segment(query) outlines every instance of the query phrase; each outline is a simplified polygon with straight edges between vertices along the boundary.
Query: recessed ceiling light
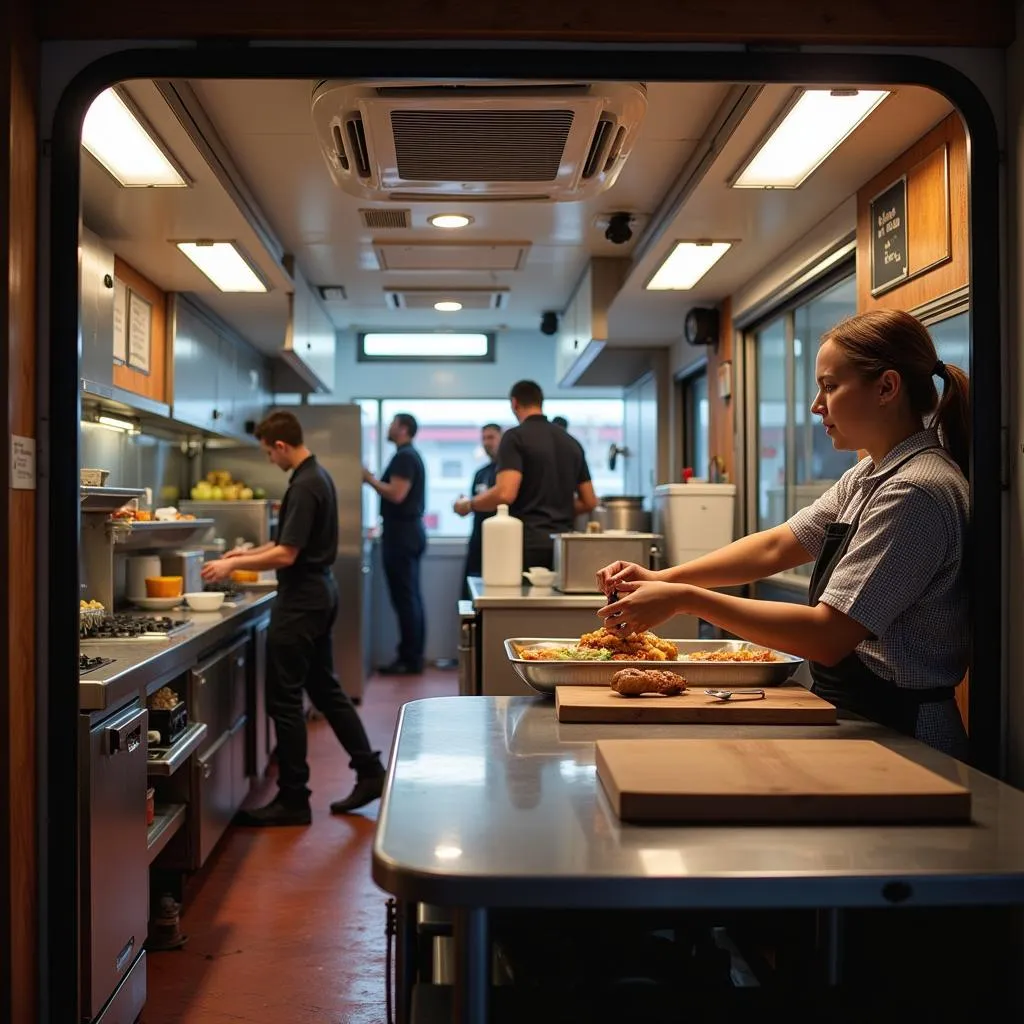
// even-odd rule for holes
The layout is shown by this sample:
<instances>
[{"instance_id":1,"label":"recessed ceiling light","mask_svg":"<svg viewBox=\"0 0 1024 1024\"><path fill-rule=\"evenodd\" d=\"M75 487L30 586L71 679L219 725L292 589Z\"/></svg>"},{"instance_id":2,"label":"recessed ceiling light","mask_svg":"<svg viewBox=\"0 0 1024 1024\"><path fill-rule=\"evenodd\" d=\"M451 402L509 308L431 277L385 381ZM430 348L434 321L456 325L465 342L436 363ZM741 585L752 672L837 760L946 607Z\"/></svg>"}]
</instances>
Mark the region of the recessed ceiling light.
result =
<instances>
[{"instance_id":1,"label":"recessed ceiling light","mask_svg":"<svg viewBox=\"0 0 1024 1024\"><path fill-rule=\"evenodd\" d=\"M453 312L460 311L463 307L462 303L457 301L446 300L437 302L434 305L434 309L440 312Z\"/></svg>"},{"instance_id":2,"label":"recessed ceiling light","mask_svg":"<svg viewBox=\"0 0 1024 1024\"><path fill-rule=\"evenodd\" d=\"M826 89L803 91L780 121L760 144L752 157L732 183L735 188L798 188L854 130L889 94L885 91Z\"/></svg>"},{"instance_id":3,"label":"recessed ceiling light","mask_svg":"<svg viewBox=\"0 0 1024 1024\"><path fill-rule=\"evenodd\" d=\"M124 187L187 187L186 181L117 91L108 87L93 101L85 117L82 134L82 146Z\"/></svg>"},{"instance_id":4,"label":"recessed ceiling light","mask_svg":"<svg viewBox=\"0 0 1024 1024\"><path fill-rule=\"evenodd\" d=\"M728 250L732 246L732 242L701 242L687 241L677 243L646 286L646 290L686 290L692 288Z\"/></svg>"},{"instance_id":5,"label":"recessed ceiling light","mask_svg":"<svg viewBox=\"0 0 1024 1024\"><path fill-rule=\"evenodd\" d=\"M459 214L444 214L440 215L435 215L429 218L429 223L438 228L450 229L461 228L468 225L472 222L472 218L468 216Z\"/></svg>"},{"instance_id":6,"label":"recessed ceiling light","mask_svg":"<svg viewBox=\"0 0 1024 1024\"><path fill-rule=\"evenodd\" d=\"M232 242L197 242L177 242L178 247L218 289L224 292L267 292L267 287L244 258Z\"/></svg>"}]
</instances>

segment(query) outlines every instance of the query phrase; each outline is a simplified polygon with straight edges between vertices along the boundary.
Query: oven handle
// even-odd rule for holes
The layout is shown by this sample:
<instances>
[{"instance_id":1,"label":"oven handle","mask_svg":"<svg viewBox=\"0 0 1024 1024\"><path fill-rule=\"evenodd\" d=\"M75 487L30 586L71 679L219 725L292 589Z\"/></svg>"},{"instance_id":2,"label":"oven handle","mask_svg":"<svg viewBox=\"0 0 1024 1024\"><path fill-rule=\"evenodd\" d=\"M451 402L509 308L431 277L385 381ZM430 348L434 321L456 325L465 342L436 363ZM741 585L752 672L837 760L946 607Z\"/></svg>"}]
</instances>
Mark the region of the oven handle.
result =
<instances>
[{"instance_id":1,"label":"oven handle","mask_svg":"<svg viewBox=\"0 0 1024 1024\"><path fill-rule=\"evenodd\" d=\"M148 709L140 709L128 718L116 725L104 728L104 752L109 756L113 756L119 753L131 754L142 748L144 741L144 730L147 724L148 716Z\"/></svg>"}]
</instances>

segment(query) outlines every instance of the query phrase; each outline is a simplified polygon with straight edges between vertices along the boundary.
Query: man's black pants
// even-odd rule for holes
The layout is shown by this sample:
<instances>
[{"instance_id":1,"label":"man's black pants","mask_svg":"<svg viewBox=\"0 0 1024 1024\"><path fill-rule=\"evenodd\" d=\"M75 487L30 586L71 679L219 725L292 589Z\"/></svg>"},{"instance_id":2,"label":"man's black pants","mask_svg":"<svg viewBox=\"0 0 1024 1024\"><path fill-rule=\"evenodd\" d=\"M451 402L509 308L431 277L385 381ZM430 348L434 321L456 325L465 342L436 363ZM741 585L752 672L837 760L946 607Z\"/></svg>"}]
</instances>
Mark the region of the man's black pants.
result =
<instances>
[{"instance_id":1,"label":"man's black pants","mask_svg":"<svg viewBox=\"0 0 1024 1024\"><path fill-rule=\"evenodd\" d=\"M279 595L272 613L268 637L267 709L274 722L277 740L278 782L281 798L288 803L305 803L309 797L309 769L307 761L307 731L302 696L304 688L315 707L329 723L339 741L350 757L350 765L360 779L376 775L383 771L378 752L372 750L365 729L353 704L344 692L334 671L331 633L337 614L337 592L331 584L332 600L328 606L317 609L288 608L287 596Z\"/></svg>"}]
</instances>

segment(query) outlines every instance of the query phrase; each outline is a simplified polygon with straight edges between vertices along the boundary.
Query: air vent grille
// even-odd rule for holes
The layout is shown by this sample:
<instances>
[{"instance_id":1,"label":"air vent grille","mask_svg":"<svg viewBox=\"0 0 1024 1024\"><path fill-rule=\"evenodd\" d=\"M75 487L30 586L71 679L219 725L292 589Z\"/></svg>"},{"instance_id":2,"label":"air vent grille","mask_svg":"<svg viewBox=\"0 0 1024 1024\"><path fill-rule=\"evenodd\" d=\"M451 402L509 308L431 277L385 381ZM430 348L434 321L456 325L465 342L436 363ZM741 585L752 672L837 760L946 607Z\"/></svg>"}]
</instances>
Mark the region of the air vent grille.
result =
<instances>
[{"instance_id":1,"label":"air vent grille","mask_svg":"<svg viewBox=\"0 0 1024 1024\"><path fill-rule=\"evenodd\" d=\"M506 288L476 289L457 288L451 289L389 288L384 290L385 300L389 308L411 310L432 310L437 302L449 301L453 300L461 303L463 310L495 311L508 309L509 293Z\"/></svg>"},{"instance_id":2,"label":"air vent grille","mask_svg":"<svg viewBox=\"0 0 1024 1024\"><path fill-rule=\"evenodd\" d=\"M554 181L557 177L574 117L573 111L561 109L439 110L392 110L390 116L400 179L408 181L521 182Z\"/></svg>"},{"instance_id":3,"label":"air vent grille","mask_svg":"<svg viewBox=\"0 0 1024 1024\"><path fill-rule=\"evenodd\" d=\"M597 171L599 167L603 167L603 155L614 128L612 122L605 118L601 118L596 126L582 174L583 179L590 179Z\"/></svg>"},{"instance_id":4,"label":"air vent grille","mask_svg":"<svg viewBox=\"0 0 1024 1024\"><path fill-rule=\"evenodd\" d=\"M364 227L371 229L408 229L411 225L411 209L373 209L367 208L359 211Z\"/></svg>"}]
</instances>

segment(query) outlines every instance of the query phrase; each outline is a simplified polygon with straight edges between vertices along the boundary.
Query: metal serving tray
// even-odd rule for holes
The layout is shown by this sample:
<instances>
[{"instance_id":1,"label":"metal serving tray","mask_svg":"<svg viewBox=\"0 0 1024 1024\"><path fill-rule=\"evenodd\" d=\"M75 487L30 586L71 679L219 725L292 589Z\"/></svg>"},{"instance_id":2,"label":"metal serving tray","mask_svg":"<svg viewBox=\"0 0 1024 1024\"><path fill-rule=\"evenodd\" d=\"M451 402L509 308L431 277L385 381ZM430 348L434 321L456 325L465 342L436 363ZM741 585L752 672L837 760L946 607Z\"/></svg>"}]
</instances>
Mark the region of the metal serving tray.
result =
<instances>
[{"instance_id":1,"label":"metal serving tray","mask_svg":"<svg viewBox=\"0 0 1024 1024\"><path fill-rule=\"evenodd\" d=\"M519 656L522 649L550 648L576 646L579 637L562 639L542 638L509 638L504 641L506 654L515 671L526 684L541 693L553 696L557 685L609 685L615 672L628 667L667 669L677 672L685 678L689 686L738 687L773 686L783 685L800 667L804 659L778 651L771 652L780 660L770 662L718 662L688 661L687 652L757 650L765 649L758 645L736 640L669 640L678 648L679 656L677 661L634 661L630 660L586 661L542 661L526 660Z\"/></svg>"}]
</instances>

